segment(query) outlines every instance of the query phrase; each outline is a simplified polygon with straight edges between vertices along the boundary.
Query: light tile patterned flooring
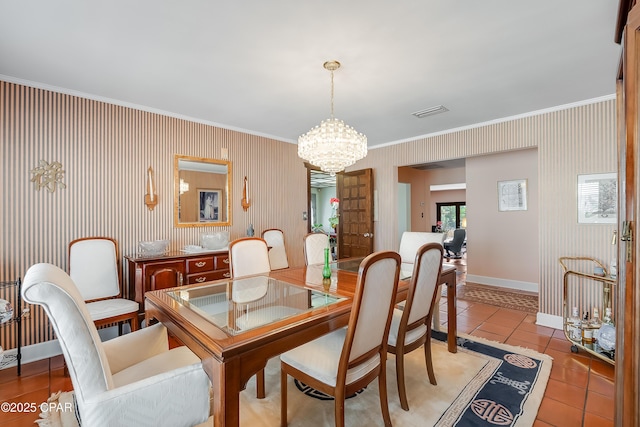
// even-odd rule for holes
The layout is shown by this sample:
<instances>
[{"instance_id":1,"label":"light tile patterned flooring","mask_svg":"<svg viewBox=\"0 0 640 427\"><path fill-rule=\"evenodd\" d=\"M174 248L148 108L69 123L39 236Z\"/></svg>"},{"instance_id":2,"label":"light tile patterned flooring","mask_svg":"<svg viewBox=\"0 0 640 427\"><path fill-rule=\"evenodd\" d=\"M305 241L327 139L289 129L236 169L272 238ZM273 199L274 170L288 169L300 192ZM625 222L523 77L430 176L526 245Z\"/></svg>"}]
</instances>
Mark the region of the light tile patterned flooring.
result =
<instances>
[{"instance_id":1,"label":"light tile patterned flooring","mask_svg":"<svg viewBox=\"0 0 640 427\"><path fill-rule=\"evenodd\" d=\"M583 426L588 427L604 427L613 426L614 369L611 365L585 353L571 354L570 346L562 331L535 325L535 316L520 311L489 305L458 300L457 307L458 332L518 346L527 347L552 356L553 360L551 375L534 427L556 426L561 427ZM23 365L22 376L17 378L16 368L8 368L0 371L0 402L43 403L53 392L72 390L70 378L64 376L64 365L62 356ZM32 413L16 413L0 412L0 425L10 427L33 426L39 411ZM446 320L446 298L441 299L441 320Z\"/></svg>"}]
</instances>

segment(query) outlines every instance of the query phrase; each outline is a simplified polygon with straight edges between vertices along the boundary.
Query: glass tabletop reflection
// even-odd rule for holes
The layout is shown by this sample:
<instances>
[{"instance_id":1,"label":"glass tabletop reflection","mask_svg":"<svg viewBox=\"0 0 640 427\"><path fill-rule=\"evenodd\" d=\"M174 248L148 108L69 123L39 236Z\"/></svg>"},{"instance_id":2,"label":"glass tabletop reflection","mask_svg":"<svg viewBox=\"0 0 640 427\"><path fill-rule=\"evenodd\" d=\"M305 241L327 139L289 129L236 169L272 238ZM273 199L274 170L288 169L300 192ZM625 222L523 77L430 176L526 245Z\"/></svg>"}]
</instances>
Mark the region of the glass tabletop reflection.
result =
<instances>
[{"instance_id":1,"label":"glass tabletop reflection","mask_svg":"<svg viewBox=\"0 0 640 427\"><path fill-rule=\"evenodd\" d=\"M177 289L167 292L168 296L182 305L190 309L230 335L237 335L246 331L325 306L329 306L345 299L319 290L310 289L295 285L266 276L253 276L188 288L183 290Z\"/></svg>"}]
</instances>

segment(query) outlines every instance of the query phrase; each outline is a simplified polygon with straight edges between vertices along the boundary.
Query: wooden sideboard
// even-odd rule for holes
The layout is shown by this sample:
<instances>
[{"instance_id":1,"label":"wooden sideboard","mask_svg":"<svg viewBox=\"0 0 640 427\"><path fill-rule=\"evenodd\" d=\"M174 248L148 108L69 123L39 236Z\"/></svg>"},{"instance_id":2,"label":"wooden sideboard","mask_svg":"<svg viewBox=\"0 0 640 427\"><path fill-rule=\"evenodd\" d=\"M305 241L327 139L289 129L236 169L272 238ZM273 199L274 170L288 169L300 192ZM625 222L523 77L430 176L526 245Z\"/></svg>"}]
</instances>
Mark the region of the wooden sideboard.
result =
<instances>
[{"instance_id":1,"label":"wooden sideboard","mask_svg":"<svg viewBox=\"0 0 640 427\"><path fill-rule=\"evenodd\" d=\"M194 284L231 277L230 276L228 250L196 253L172 252L163 255L153 256L144 256L137 254L124 257L128 261L129 287L129 295L134 297L134 300L140 303L140 311L144 313L144 296L145 292L190 284Z\"/></svg>"}]
</instances>

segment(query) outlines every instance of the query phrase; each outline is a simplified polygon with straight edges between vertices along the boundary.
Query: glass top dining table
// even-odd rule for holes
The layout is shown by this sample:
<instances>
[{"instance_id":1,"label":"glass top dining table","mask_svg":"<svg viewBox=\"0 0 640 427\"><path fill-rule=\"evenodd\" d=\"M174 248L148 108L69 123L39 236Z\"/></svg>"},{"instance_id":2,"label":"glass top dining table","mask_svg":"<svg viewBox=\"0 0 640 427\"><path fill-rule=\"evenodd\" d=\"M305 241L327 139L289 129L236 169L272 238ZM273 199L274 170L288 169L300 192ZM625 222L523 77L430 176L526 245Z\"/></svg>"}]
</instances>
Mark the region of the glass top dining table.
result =
<instances>
[{"instance_id":1,"label":"glass top dining table","mask_svg":"<svg viewBox=\"0 0 640 427\"><path fill-rule=\"evenodd\" d=\"M247 331L345 300L347 298L329 294L324 291L306 288L267 276L254 276L238 279L186 288L187 289L175 288L166 292L168 296L186 308L198 314L203 318L231 336L239 335Z\"/></svg>"},{"instance_id":2,"label":"glass top dining table","mask_svg":"<svg viewBox=\"0 0 640 427\"><path fill-rule=\"evenodd\" d=\"M156 320L162 322L171 333L201 358L204 369L211 380L214 392L212 399L214 426L237 427L240 422L239 394L252 376L265 367L268 360L300 345L347 325L358 278L359 260L353 259L333 263L331 277L328 281L322 277L322 264L294 267L246 278L227 279L201 284L152 291L145 294L145 316L147 325ZM455 268L443 268L439 283L448 285L448 333L449 351L455 352ZM397 302L406 299L409 281L401 280L396 297Z\"/></svg>"}]
</instances>

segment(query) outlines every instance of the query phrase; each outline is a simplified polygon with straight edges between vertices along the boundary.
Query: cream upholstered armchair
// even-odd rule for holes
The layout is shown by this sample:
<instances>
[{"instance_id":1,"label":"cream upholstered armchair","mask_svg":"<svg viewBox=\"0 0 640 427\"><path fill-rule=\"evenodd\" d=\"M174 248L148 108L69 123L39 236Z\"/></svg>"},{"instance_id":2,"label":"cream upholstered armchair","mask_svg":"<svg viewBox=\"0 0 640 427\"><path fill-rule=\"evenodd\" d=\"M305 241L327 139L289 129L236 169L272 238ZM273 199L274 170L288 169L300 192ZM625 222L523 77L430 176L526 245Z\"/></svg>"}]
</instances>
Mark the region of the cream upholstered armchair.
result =
<instances>
[{"instance_id":1,"label":"cream upholstered armchair","mask_svg":"<svg viewBox=\"0 0 640 427\"><path fill-rule=\"evenodd\" d=\"M158 324L102 342L82 296L67 273L54 265L42 263L32 266L25 275L21 294L27 303L42 305L58 338L71 378L82 425L95 427L108 426L192 426L206 421L210 413L210 381L202 367L200 359L184 346L169 350L165 326Z\"/></svg>"},{"instance_id":2,"label":"cream upholstered armchair","mask_svg":"<svg viewBox=\"0 0 640 427\"><path fill-rule=\"evenodd\" d=\"M324 263L324 252L325 248L330 248L330 243L329 236L323 233L317 232L319 233L309 233L304 238L304 252L306 265L317 264Z\"/></svg>"},{"instance_id":3,"label":"cream upholstered armchair","mask_svg":"<svg viewBox=\"0 0 640 427\"><path fill-rule=\"evenodd\" d=\"M345 397L352 394L378 378L381 408L385 426L391 425L387 399L386 370L387 342L394 303L398 285L400 265L400 256L394 252L387 251L371 254L361 262L348 325L287 352L281 354L281 426L287 425L287 376L290 375L317 390L335 397L335 427L344 427L344 411Z\"/></svg>"},{"instance_id":4,"label":"cream upholstered armchair","mask_svg":"<svg viewBox=\"0 0 640 427\"><path fill-rule=\"evenodd\" d=\"M427 372L432 385L437 385L431 357L431 323L433 312L440 309L436 306L439 275L442 268L443 250L442 245L435 243L428 243L419 248L416 255L413 271L406 302L402 310L394 309L388 340L388 351L396 356L396 369L397 383L401 406L405 410L409 409L405 386L404 369L404 355L424 345Z\"/></svg>"}]
</instances>

